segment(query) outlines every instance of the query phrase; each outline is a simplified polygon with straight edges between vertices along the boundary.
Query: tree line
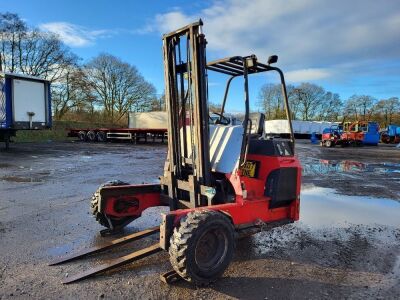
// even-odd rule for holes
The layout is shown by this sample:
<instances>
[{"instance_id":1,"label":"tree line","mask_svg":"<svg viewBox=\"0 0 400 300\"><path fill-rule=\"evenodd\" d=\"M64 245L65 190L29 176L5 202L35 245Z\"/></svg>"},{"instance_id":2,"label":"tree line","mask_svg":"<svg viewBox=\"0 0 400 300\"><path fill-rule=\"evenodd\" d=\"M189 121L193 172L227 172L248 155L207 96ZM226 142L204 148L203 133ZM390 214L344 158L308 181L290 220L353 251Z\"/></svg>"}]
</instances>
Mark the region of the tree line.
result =
<instances>
[{"instance_id":1,"label":"tree line","mask_svg":"<svg viewBox=\"0 0 400 300\"><path fill-rule=\"evenodd\" d=\"M161 99L157 98L155 87L142 76L136 67L110 54L102 53L82 65L80 58L64 45L58 36L52 33L41 31L35 28L30 28L17 14L6 12L8 13L0 13L0 71L17 73L39 77L52 82L52 104L54 119L59 120L69 118L93 120L95 118L113 123L122 123L129 111L141 111L152 110L160 106Z\"/></svg>"},{"instance_id":2,"label":"tree line","mask_svg":"<svg viewBox=\"0 0 400 300\"><path fill-rule=\"evenodd\" d=\"M343 101L338 94L326 90L322 87L318 85L310 83L302 83L296 86L292 85L287 85L287 91L293 120L297 120L334 121L379 121L381 128L393 123L400 124L400 101L398 97L394 97L379 100L369 95L354 95ZM260 89L258 107L266 113L267 119L276 119L285 118L284 104L280 84L266 84Z\"/></svg>"}]
</instances>

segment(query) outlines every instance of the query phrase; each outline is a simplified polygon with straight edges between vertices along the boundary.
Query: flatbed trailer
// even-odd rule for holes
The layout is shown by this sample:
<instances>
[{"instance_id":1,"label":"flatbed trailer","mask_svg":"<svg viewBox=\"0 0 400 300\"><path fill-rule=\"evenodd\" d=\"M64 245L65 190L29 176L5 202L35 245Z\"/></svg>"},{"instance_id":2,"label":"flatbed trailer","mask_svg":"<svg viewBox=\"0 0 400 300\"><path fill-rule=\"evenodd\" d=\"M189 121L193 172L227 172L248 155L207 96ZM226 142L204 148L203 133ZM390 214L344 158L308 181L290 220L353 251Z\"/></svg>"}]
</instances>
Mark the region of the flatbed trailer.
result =
<instances>
[{"instance_id":1,"label":"flatbed trailer","mask_svg":"<svg viewBox=\"0 0 400 300\"><path fill-rule=\"evenodd\" d=\"M116 140L125 140L134 142L138 142L142 141L146 142L149 140L156 141L156 139L162 141L163 143L167 136L167 128L160 128L156 129L152 128L78 128L72 128L68 130L68 137L77 137L80 141L95 142L104 142Z\"/></svg>"}]
</instances>

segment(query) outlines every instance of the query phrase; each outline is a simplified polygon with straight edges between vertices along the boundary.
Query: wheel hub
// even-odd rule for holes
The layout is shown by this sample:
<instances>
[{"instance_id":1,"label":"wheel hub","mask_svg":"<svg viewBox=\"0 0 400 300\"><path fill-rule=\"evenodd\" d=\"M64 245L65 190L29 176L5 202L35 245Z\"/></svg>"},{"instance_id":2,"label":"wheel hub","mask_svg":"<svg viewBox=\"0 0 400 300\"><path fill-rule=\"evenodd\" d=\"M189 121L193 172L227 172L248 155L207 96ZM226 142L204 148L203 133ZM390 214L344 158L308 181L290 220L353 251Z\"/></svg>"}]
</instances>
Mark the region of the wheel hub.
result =
<instances>
[{"instance_id":1,"label":"wheel hub","mask_svg":"<svg viewBox=\"0 0 400 300\"><path fill-rule=\"evenodd\" d=\"M195 259L197 264L200 269L204 270L208 270L217 266L223 261L226 255L227 251L227 245L228 241L225 232L220 229L216 228L203 233L199 239L195 251Z\"/></svg>"}]
</instances>

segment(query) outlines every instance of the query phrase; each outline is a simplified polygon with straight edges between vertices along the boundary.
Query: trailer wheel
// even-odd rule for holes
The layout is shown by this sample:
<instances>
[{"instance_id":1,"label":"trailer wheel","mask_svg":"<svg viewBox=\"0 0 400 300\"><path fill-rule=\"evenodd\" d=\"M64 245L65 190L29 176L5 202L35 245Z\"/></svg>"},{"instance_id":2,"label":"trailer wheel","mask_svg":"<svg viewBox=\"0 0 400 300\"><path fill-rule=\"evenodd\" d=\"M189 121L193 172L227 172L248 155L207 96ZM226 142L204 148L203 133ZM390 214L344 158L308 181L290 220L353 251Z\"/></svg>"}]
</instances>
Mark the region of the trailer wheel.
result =
<instances>
[{"instance_id":1,"label":"trailer wheel","mask_svg":"<svg viewBox=\"0 0 400 300\"><path fill-rule=\"evenodd\" d=\"M232 259L235 246L235 232L231 222L225 215L217 211L202 210L189 213L188 215L181 220L179 227L175 228L170 240L170 245L169 249L170 261L175 271L185 280L201 286L206 285L214 281L223 274Z\"/></svg>"},{"instance_id":2,"label":"trailer wheel","mask_svg":"<svg viewBox=\"0 0 400 300\"><path fill-rule=\"evenodd\" d=\"M96 140L96 133L93 131L91 130L87 132L87 139L91 142L95 142Z\"/></svg>"},{"instance_id":3,"label":"trailer wheel","mask_svg":"<svg viewBox=\"0 0 400 300\"><path fill-rule=\"evenodd\" d=\"M95 218L98 223L103 226L111 229L116 228L126 223L127 223L128 218L130 221L133 221L132 217L120 218L106 217L106 215L99 210L99 204L101 200L101 196L100 192L103 187L112 186L117 186L128 185L130 184L119 180L115 180L103 184L101 185L100 186L92 196L91 203L91 212L92 214Z\"/></svg>"},{"instance_id":4,"label":"trailer wheel","mask_svg":"<svg viewBox=\"0 0 400 300\"><path fill-rule=\"evenodd\" d=\"M101 131L97 132L97 140L100 142L106 142L107 139L106 134L104 131Z\"/></svg>"},{"instance_id":5,"label":"trailer wheel","mask_svg":"<svg viewBox=\"0 0 400 300\"><path fill-rule=\"evenodd\" d=\"M85 131L79 131L78 133L78 137L80 141L86 141L87 138L86 133Z\"/></svg>"}]
</instances>

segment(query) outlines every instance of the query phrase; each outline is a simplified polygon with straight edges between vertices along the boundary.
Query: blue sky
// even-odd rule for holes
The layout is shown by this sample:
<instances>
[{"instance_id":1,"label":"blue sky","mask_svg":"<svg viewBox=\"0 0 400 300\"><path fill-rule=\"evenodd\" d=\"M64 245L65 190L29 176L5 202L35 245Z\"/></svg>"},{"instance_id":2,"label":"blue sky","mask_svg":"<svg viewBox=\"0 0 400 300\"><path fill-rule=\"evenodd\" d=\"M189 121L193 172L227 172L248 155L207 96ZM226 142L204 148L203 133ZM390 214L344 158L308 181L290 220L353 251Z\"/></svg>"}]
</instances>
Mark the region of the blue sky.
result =
<instances>
[{"instance_id":1,"label":"blue sky","mask_svg":"<svg viewBox=\"0 0 400 300\"><path fill-rule=\"evenodd\" d=\"M161 35L201 17L205 22L204 30L208 43L208 60L234 55L256 54L261 61L265 61L270 54L279 54L278 66L285 70L288 83L314 82L333 92L338 92L344 101L353 94L368 94L380 99L400 95L400 0L355 0L351 1L307 0L264 0L242 1L235 0L201 1L115 1L91 0L71 1L29 0L7 1L0 0L1 11L16 12L31 26L58 33L63 40L84 62L102 52L108 52L136 66L146 79L155 85L160 94L163 90L163 78L161 44ZM215 103L220 101L224 86L222 78L210 75L210 100ZM257 76L251 83L252 105L255 109L259 87L267 81L274 82L273 76ZM240 91L241 83L237 82L228 106L229 110L240 110L242 95Z\"/></svg>"}]
</instances>

